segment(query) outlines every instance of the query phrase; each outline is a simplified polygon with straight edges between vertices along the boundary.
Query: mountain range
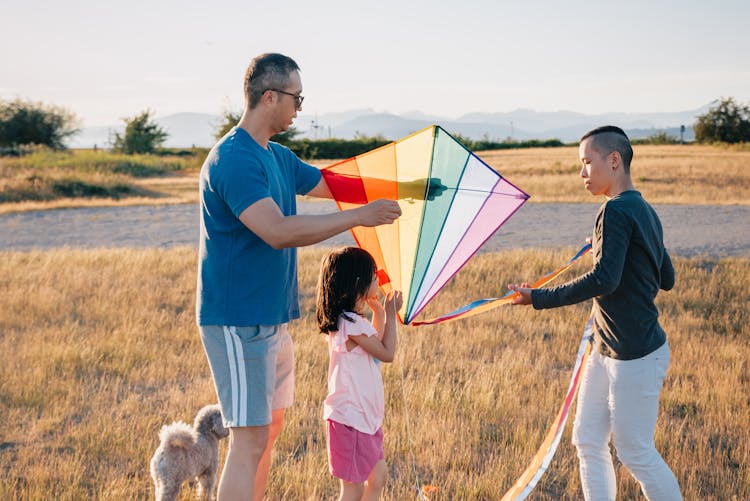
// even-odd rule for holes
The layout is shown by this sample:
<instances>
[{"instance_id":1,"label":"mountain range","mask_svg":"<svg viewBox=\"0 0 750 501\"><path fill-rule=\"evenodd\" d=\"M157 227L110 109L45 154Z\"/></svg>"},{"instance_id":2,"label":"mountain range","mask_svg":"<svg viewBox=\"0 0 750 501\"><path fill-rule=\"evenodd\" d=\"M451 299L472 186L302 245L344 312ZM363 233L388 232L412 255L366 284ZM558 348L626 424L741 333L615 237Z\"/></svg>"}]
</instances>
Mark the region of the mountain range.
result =
<instances>
[{"instance_id":1,"label":"mountain range","mask_svg":"<svg viewBox=\"0 0 750 501\"><path fill-rule=\"evenodd\" d=\"M412 111L400 114L363 109L317 115L302 115L294 123L300 137L319 139L331 137L351 139L357 136L382 136L393 141L432 124L438 124L451 133L474 139L507 140L558 139L564 142L575 142L587 131L600 125L613 124L623 128L632 139L646 138L662 131L676 138L681 138L681 126L685 127L682 137L685 141L692 141L694 137L692 126L697 116L706 113L714 103L710 103L696 109L678 112L652 113L619 112L591 115L568 111L542 112L526 109L519 109L508 112L473 112L454 119ZM155 122L170 135L164 145L170 147L211 146L215 141L214 135L223 120L220 115L187 112L154 118ZM75 148L108 147L115 132L122 132L125 124L84 128L69 141L69 146Z\"/></svg>"}]
</instances>

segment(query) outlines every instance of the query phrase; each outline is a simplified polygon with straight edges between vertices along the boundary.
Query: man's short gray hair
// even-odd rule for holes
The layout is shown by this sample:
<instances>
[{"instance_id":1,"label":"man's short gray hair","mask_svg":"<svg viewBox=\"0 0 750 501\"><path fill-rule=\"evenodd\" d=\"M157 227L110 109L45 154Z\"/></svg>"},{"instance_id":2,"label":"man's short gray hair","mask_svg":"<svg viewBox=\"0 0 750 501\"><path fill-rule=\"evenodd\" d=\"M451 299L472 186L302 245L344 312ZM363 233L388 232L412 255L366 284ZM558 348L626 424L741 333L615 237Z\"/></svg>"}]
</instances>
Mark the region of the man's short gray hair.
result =
<instances>
[{"instance_id":1,"label":"man's short gray hair","mask_svg":"<svg viewBox=\"0 0 750 501\"><path fill-rule=\"evenodd\" d=\"M255 57L250 63L246 71L244 81L244 90L245 98L249 104L250 109L255 108L264 92L269 89L278 89L283 90L290 82L289 76L291 72L296 71L300 69L296 62L292 59L281 54L275 53L267 53Z\"/></svg>"}]
</instances>

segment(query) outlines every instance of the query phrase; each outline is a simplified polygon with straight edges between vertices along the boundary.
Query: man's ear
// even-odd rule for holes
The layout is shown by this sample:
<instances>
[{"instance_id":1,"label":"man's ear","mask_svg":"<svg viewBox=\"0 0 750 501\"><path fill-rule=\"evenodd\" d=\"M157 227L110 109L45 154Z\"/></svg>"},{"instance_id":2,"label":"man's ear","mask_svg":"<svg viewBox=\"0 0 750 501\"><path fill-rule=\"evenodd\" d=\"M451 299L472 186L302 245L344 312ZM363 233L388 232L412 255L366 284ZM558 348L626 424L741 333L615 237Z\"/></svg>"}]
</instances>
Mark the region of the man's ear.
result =
<instances>
[{"instance_id":1,"label":"man's ear","mask_svg":"<svg viewBox=\"0 0 750 501\"><path fill-rule=\"evenodd\" d=\"M272 104L272 103L275 98L276 93L272 91L268 90L266 90L261 96L260 102L262 102L265 104Z\"/></svg>"},{"instance_id":2,"label":"man's ear","mask_svg":"<svg viewBox=\"0 0 750 501\"><path fill-rule=\"evenodd\" d=\"M622 158L619 152L615 150L610 155L611 161L610 159L611 165L613 170L615 170L622 167Z\"/></svg>"}]
</instances>

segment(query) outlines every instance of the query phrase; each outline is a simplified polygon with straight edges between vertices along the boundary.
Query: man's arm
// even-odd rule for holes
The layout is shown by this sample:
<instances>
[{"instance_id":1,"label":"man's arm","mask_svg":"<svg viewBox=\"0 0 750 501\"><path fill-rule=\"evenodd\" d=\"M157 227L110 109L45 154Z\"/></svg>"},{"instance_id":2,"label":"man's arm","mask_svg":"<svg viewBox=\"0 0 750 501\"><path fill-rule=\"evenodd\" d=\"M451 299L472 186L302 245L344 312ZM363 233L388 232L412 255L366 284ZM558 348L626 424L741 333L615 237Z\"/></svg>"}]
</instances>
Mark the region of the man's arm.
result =
<instances>
[{"instance_id":1,"label":"man's arm","mask_svg":"<svg viewBox=\"0 0 750 501\"><path fill-rule=\"evenodd\" d=\"M594 246L594 265L591 271L569 282L555 287L535 289L531 291L532 306L536 309L544 309L575 304L594 297L612 293L620 284L632 231L632 227L625 216L613 208L605 206L604 210L598 214L595 228L596 238L600 243L601 248L598 254Z\"/></svg>"},{"instance_id":2,"label":"man's arm","mask_svg":"<svg viewBox=\"0 0 750 501\"><path fill-rule=\"evenodd\" d=\"M595 229L601 248L600 253L594 252L594 266L590 271L560 286L532 289L525 285L510 284L508 288L520 294L511 303L515 305L533 305L535 309L546 309L575 304L600 295L610 294L619 286L632 230L626 219L612 210L606 209L598 214Z\"/></svg>"},{"instance_id":3,"label":"man's arm","mask_svg":"<svg viewBox=\"0 0 750 501\"><path fill-rule=\"evenodd\" d=\"M306 195L311 197L332 199L333 197L329 189L324 177L321 176L321 178L319 182L313 189L306 193Z\"/></svg>"},{"instance_id":4,"label":"man's arm","mask_svg":"<svg viewBox=\"0 0 750 501\"><path fill-rule=\"evenodd\" d=\"M669 254L665 248L661 266L660 273L660 287L662 290L669 291L674 287L675 283L675 271Z\"/></svg>"},{"instance_id":5,"label":"man's arm","mask_svg":"<svg viewBox=\"0 0 750 501\"><path fill-rule=\"evenodd\" d=\"M239 217L240 221L269 245L276 249L304 246L315 244L356 226L375 226L391 223L401 215L401 211L396 201L378 200L354 209L322 215L306 215L284 216L272 198L268 197L255 202L243 211Z\"/></svg>"}]
</instances>

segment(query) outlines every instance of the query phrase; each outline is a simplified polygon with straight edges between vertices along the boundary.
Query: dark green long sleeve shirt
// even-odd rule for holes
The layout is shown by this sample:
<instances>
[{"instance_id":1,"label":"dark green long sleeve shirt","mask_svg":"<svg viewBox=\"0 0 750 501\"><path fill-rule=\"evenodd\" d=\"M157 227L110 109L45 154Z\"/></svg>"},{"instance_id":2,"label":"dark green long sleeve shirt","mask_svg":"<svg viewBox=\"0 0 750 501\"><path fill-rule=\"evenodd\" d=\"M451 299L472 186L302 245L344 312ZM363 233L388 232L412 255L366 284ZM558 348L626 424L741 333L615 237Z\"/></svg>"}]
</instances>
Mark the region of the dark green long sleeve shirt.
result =
<instances>
[{"instance_id":1,"label":"dark green long sleeve shirt","mask_svg":"<svg viewBox=\"0 0 750 501\"><path fill-rule=\"evenodd\" d=\"M669 255L664 247L662 227L656 212L642 197L638 191L628 190L606 201L597 213L592 242L593 266L591 271L569 282L556 287L532 290L532 304L537 310L574 304L593 298L594 330L595 348L604 355L615 359L628 360L640 358L652 352L664 344L666 336L658 321L658 311L654 301L659 289L670 290L675 284L674 269Z\"/></svg>"}]
</instances>

